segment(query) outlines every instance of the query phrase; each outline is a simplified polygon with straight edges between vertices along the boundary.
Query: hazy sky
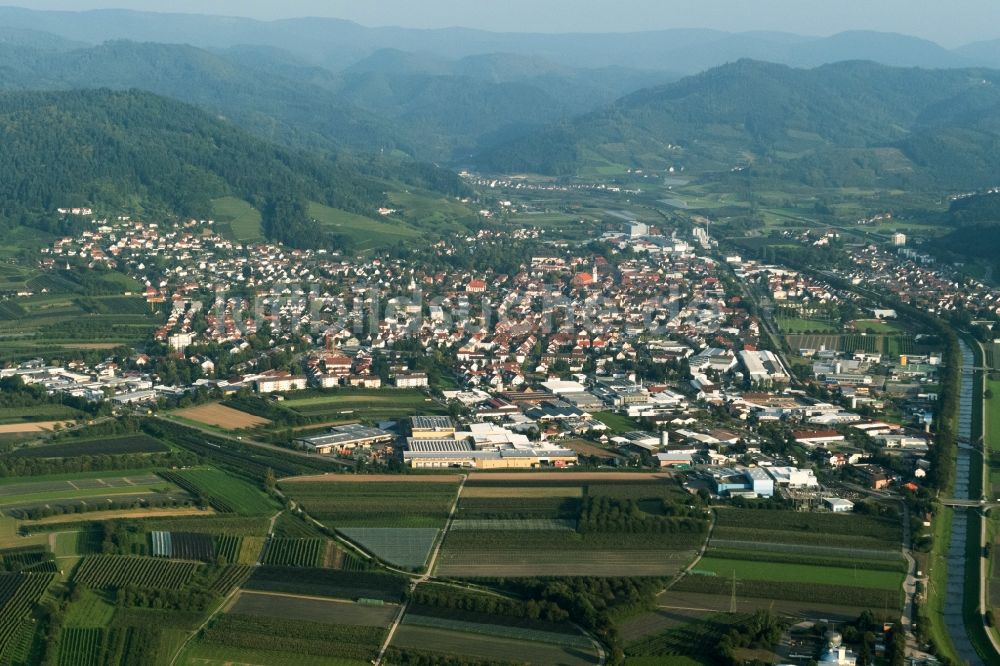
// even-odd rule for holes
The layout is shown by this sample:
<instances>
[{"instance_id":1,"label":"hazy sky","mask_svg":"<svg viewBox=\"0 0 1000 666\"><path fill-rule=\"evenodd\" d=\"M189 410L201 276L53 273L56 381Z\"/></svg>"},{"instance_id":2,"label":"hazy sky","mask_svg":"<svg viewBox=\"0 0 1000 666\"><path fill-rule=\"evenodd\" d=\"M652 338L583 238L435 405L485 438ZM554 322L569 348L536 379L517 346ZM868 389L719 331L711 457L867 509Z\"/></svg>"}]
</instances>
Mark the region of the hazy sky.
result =
<instances>
[{"instance_id":1,"label":"hazy sky","mask_svg":"<svg viewBox=\"0 0 1000 666\"><path fill-rule=\"evenodd\" d=\"M18 5L38 9L88 9L112 7L145 10L222 14L267 19L308 16L327 16L349 19L370 26L444 27L461 26L500 31L565 32L572 31L601 32L703 27L730 31L773 30L813 35L826 35L845 30L862 29L904 33L928 38L950 47L974 41L1000 37L1000 2L993 0L0 0L0 4Z\"/></svg>"}]
</instances>

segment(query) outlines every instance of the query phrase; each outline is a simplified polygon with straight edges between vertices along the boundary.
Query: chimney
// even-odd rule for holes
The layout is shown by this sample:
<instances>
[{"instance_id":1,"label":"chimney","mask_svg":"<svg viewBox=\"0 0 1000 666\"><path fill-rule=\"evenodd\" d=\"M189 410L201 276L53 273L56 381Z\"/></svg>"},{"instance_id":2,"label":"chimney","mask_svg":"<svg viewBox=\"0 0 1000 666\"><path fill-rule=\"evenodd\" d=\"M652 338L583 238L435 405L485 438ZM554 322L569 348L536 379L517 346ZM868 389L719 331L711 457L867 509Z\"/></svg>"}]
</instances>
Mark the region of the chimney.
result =
<instances>
[{"instance_id":1,"label":"chimney","mask_svg":"<svg viewBox=\"0 0 1000 666\"><path fill-rule=\"evenodd\" d=\"M662 447L667 447L669 444L669 432L666 430L662 430L660 438L660 443Z\"/></svg>"}]
</instances>

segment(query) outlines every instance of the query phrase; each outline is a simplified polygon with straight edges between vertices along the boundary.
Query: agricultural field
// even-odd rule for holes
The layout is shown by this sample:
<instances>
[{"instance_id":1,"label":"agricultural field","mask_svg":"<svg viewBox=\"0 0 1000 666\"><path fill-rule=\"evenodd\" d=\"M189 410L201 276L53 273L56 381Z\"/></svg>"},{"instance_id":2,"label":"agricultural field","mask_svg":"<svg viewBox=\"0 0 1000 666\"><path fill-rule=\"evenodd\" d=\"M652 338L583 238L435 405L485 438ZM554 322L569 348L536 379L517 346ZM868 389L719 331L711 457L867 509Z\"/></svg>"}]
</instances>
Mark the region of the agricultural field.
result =
<instances>
[{"instance_id":1,"label":"agricultural field","mask_svg":"<svg viewBox=\"0 0 1000 666\"><path fill-rule=\"evenodd\" d=\"M353 527L338 529L341 533L353 542L379 558L391 564L416 570L424 567L439 533L438 528L372 528Z\"/></svg>"},{"instance_id":2,"label":"agricultural field","mask_svg":"<svg viewBox=\"0 0 1000 666\"><path fill-rule=\"evenodd\" d=\"M496 636L488 633L492 628L489 624L469 630L470 623L462 623L461 629L432 626L422 618L408 615L394 636L390 646L400 653L432 654L464 657L473 660L500 660L511 663L580 666L601 663L593 647L569 646L538 640L538 634L534 634L535 640L527 639L513 635Z\"/></svg>"},{"instance_id":3,"label":"agricultural field","mask_svg":"<svg viewBox=\"0 0 1000 666\"><path fill-rule=\"evenodd\" d=\"M626 571L635 576L671 576L689 563L704 540L705 514L676 519L665 514L664 507L675 502L687 502L681 489L669 476L586 473L550 474L543 480L534 475L473 473L461 493L453 526L445 538L435 573L459 577L614 576ZM626 523L604 518L634 505L639 511Z\"/></svg>"},{"instance_id":4,"label":"agricultural field","mask_svg":"<svg viewBox=\"0 0 1000 666\"><path fill-rule=\"evenodd\" d=\"M347 527L370 528L443 528L458 489L459 476L419 477L423 482L366 481L364 477L330 475L331 481L321 481L285 479L280 482L280 488L288 497L296 501L308 514L328 527L339 529Z\"/></svg>"},{"instance_id":5,"label":"agricultural field","mask_svg":"<svg viewBox=\"0 0 1000 666\"><path fill-rule=\"evenodd\" d=\"M144 434L135 434L95 439L77 440L77 439L37 446L19 448L12 454L16 457L43 458L108 455L159 453L170 450L165 444L154 438Z\"/></svg>"},{"instance_id":6,"label":"agricultural field","mask_svg":"<svg viewBox=\"0 0 1000 666\"><path fill-rule=\"evenodd\" d=\"M579 455L585 457L591 457L606 461L619 458L618 454L590 443L584 440L567 440L561 442L561 445L574 451Z\"/></svg>"},{"instance_id":7,"label":"agricultural field","mask_svg":"<svg viewBox=\"0 0 1000 666\"><path fill-rule=\"evenodd\" d=\"M283 401L281 405L306 418L318 420L360 418L372 420L397 419L419 414L430 415L445 413L443 408L420 391L404 389L373 389L369 390L355 389L343 389L321 395L299 398L292 397Z\"/></svg>"},{"instance_id":8,"label":"agricultural field","mask_svg":"<svg viewBox=\"0 0 1000 666\"><path fill-rule=\"evenodd\" d=\"M117 588L129 586L158 588L163 589L179 589L189 582L198 565L190 562L181 562L145 557L99 556L84 558L73 577L74 581L93 589Z\"/></svg>"},{"instance_id":9,"label":"agricultural field","mask_svg":"<svg viewBox=\"0 0 1000 666\"><path fill-rule=\"evenodd\" d=\"M45 422L64 422L86 417L84 413L70 407L58 404L45 404L41 405L33 405L29 407L8 407L0 408L0 425Z\"/></svg>"},{"instance_id":10,"label":"agricultural field","mask_svg":"<svg viewBox=\"0 0 1000 666\"><path fill-rule=\"evenodd\" d=\"M372 571L358 571L261 566L256 568L243 586L244 590L316 597L327 597L339 599L379 599L387 603L400 603L408 588L408 579L391 573Z\"/></svg>"},{"instance_id":11,"label":"agricultural field","mask_svg":"<svg viewBox=\"0 0 1000 666\"><path fill-rule=\"evenodd\" d=\"M399 610L398 604L386 603L380 605L362 604L346 600L291 596L262 592L244 591L240 592L228 610L230 613L316 622L335 625L388 627Z\"/></svg>"},{"instance_id":12,"label":"agricultural field","mask_svg":"<svg viewBox=\"0 0 1000 666\"><path fill-rule=\"evenodd\" d=\"M627 416L611 412L598 412L593 414L593 418L606 425L612 434L620 434L637 430L641 430L640 424L636 421Z\"/></svg>"},{"instance_id":13,"label":"agricultural field","mask_svg":"<svg viewBox=\"0 0 1000 666\"><path fill-rule=\"evenodd\" d=\"M261 491L247 482L212 468L200 468L163 472L163 476L196 497L204 498L207 503L215 509L224 513L235 513L249 516L273 513L276 508L274 502Z\"/></svg>"},{"instance_id":14,"label":"agricultural field","mask_svg":"<svg viewBox=\"0 0 1000 666\"><path fill-rule=\"evenodd\" d=\"M761 599L834 604L860 610L899 607L905 566L900 553L901 527L898 516L879 516L805 513L786 511L720 508L708 551L691 573L661 596L663 605L682 605L673 597L692 593L730 597L734 586L738 597L756 597Z\"/></svg>"},{"instance_id":15,"label":"agricultural field","mask_svg":"<svg viewBox=\"0 0 1000 666\"><path fill-rule=\"evenodd\" d=\"M297 567L318 568L322 566L326 549L326 541L318 538L272 538L266 544L262 563L266 565Z\"/></svg>"},{"instance_id":16,"label":"agricultural field","mask_svg":"<svg viewBox=\"0 0 1000 666\"><path fill-rule=\"evenodd\" d=\"M22 620L27 616L54 578L52 573L0 573L0 654L6 653L10 644L18 638Z\"/></svg>"},{"instance_id":17,"label":"agricultural field","mask_svg":"<svg viewBox=\"0 0 1000 666\"><path fill-rule=\"evenodd\" d=\"M791 334L802 334L806 333L815 334L836 334L840 329L839 322L834 322L823 320L798 318L798 317L777 316L776 321L780 329L785 332Z\"/></svg>"},{"instance_id":18,"label":"agricultural field","mask_svg":"<svg viewBox=\"0 0 1000 666\"><path fill-rule=\"evenodd\" d=\"M365 252L394 245L400 242L410 241L420 236L420 232L404 222L397 220L381 221L311 202L309 209L309 215L326 228L351 240L352 251Z\"/></svg>"},{"instance_id":19,"label":"agricultural field","mask_svg":"<svg viewBox=\"0 0 1000 666\"><path fill-rule=\"evenodd\" d=\"M68 424L64 421L40 421L38 422L19 422L0 424L0 435L11 435L50 432Z\"/></svg>"},{"instance_id":20,"label":"agricultural field","mask_svg":"<svg viewBox=\"0 0 1000 666\"><path fill-rule=\"evenodd\" d=\"M174 411L173 415L198 423L216 427L226 430L244 430L268 425L272 423L267 419L216 403L211 403Z\"/></svg>"},{"instance_id":21,"label":"agricultural field","mask_svg":"<svg viewBox=\"0 0 1000 666\"><path fill-rule=\"evenodd\" d=\"M179 488L155 474L137 472L128 476L110 476L105 473L84 473L76 475L57 475L31 481L16 479L7 479L0 483L0 509L6 514L21 517L27 517L42 509L58 507L64 510L82 509L93 510L109 503L135 502L154 499L187 502L192 498Z\"/></svg>"},{"instance_id":22,"label":"agricultural field","mask_svg":"<svg viewBox=\"0 0 1000 666\"><path fill-rule=\"evenodd\" d=\"M217 226L217 231L226 237L238 242L256 242L264 240L264 236L261 225L261 214L246 201L233 197L222 197L211 201L213 218Z\"/></svg>"}]
</instances>

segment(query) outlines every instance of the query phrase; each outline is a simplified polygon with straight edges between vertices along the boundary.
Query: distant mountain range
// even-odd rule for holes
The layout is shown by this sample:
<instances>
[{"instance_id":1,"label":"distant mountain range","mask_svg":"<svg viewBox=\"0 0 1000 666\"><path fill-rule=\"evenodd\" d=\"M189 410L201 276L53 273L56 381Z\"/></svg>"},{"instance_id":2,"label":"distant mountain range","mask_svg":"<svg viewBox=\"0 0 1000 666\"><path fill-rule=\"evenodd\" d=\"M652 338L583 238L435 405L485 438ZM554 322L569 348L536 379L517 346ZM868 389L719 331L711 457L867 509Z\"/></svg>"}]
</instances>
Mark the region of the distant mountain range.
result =
<instances>
[{"instance_id":1,"label":"distant mountain range","mask_svg":"<svg viewBox=\"0 0 1000 666\"><path fill-rule=\"evenodd\" d=\"M949 50L926 40L891 33L849 32L823 38L768 32L731 33L711 30L682 29L616 34L541 34L499 33L459 28L432 30L365 27L348 21L325 18L306 18L265 22L242 18L105 10L81 12L38 11L12 7L0 8L0 26L45 32L73 41L93 43L122 39L187 44L210 49L222 49L249 44L281 49L314 64L340 70L386 48L450 59L497 53L505 53L540 58L568 67L593 69L613 66L668 72L678 75L690 74L746 57L806 68L844 60L869 60L895 66L943 67L1000 66L1000 40Z\"/></svg>"},{"instance_id":2,"label":"distant mountain range","mask_svg":"<svg viewBox=\"0 0 1000 666\"><path fill-rule=\"evenodd\" d=\"M744 59L664 86L641 90L619 100L609 108L519 138L480 155L478 165L494 171L566 174L607 166L723 172L751 167L755 175L824 186L972 187L995 184L1000 163L1000 72L986 69L931 70L889 67L868 62L846 62L807 70Z\"/></svg>"}]
</instances>

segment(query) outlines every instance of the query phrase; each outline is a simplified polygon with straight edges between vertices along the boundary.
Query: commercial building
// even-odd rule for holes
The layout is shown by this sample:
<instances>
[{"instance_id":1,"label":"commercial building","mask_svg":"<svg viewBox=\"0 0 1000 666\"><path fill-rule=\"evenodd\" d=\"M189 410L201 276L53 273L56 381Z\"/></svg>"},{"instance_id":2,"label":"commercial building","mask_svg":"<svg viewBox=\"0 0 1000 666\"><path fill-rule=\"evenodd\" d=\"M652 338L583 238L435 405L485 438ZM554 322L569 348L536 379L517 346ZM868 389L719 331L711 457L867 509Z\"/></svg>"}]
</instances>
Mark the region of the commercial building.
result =
<instances>
[{"instance_id":1,"label":"commercial building","mask_svg":"<svg viewBox=\"0 0 1000 666\"><path fill-rule=\"evenodd\" d=\"M412 438L421 439L442 439L453 438L457 428L451 418L444 416L412 416L410 422L410 430Z\"/></svg>"},{"instance_id":2,"label":"commercial building","mask_svg":"<svg viewBox=\"0 0 1000 666\"><path fill-rule=\"evenodd\" d=\"M577 454L571 450L553 444L531 442L527 437L493 424L471 424L468 431L455 432L452 437L425 438L409 437L403 452L404 463L416 469L439 468L499 469L508 468L526 469L542 467L564 467L577 464Z\"/></svg>"},{"instance_id":3,"label":"commercial building","mask_svg":"<svg viewBox=\"0 0 1000 666\"><path fill-rule=\"evenodd\" d=\"M819 483L812 469L801 469L793 467L765 467L766 472L773 480L776 486L794 489L800 489L819 488Z\"/></svg>"},{"instance_id":4,"label":"commercial building","mask_svg":"<svg viewBox=\"0 0 1000 666\"><path fill-rule=\"evenodd\" d=\"M310 451L323 455L347 453L358 447L371 446L375 444L392 442L395 438L393 434L384 430L359 424L350 424L332 428L325 434L298 438L292 442Z\"/></svg>"},{"instance_id":5,"label":"commercial building","mask_svg":"<svg viewBox=\"0 0 1000 666\"><path fill-rule=\"evenodd\" d=\"M765 351L741 351L738 356L744 368L748 379L751 383L772 382L787 382L790 378L788 373L781 361L773 352Z\"/></svg>"}]
</instances>

